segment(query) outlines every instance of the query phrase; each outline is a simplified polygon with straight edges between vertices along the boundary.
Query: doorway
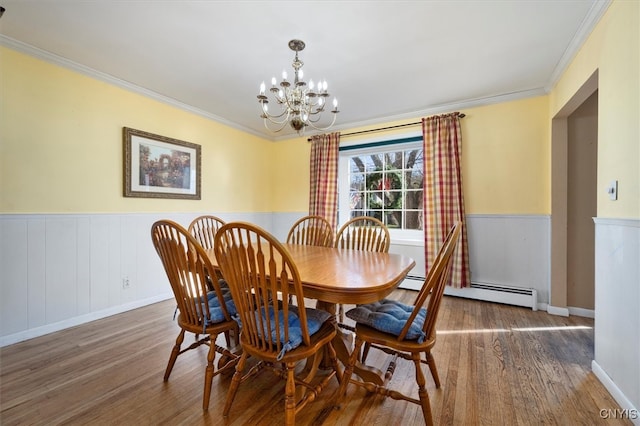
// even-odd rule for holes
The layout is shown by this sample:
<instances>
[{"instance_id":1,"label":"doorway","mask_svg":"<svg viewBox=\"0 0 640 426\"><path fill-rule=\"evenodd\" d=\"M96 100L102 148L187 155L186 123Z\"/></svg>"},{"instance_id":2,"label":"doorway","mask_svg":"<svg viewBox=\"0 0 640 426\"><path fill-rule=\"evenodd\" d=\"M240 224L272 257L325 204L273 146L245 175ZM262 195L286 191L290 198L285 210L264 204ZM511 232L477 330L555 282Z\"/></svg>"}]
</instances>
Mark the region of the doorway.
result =
<instances>
[{"instance_id":1,"label":"doorway","mask_svg":"<svg viewBox=\"0 0 640 426\"><path fill-rule=\"evenodd\" d=\"M595 289L595 229L593 218L597 216L597 156L598 92L596 91L575 110L568 118L567 223L567 306L578 315L593 317Z\"/></svg>"},{"instance_id":2,"label":"doorway","mask_svg":"<svg viewBox=\"0 0 640 426\"><path fill-rule=\"evenodd\" d=\"M597 70L582 86L552 120L551 199L551 283L549 309L550 313L568 316L570 312L581 316L594 317L595 271L595 228L592 218L597 215L597 132L598 76Z\"/></svg>"}]
</instances>

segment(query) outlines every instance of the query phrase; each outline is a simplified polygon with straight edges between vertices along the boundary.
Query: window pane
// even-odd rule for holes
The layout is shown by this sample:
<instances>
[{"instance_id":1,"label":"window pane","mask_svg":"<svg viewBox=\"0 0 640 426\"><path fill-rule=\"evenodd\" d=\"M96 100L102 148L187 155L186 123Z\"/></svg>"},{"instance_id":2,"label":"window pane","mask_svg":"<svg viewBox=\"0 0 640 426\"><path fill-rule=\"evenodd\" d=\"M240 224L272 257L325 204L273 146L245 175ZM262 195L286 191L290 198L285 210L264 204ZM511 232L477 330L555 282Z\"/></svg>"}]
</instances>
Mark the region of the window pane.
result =
<instances>
[{"instance_id":1,"label":"window pane","mask_svg":"<svg viewBox=\"0 0 640 426\"><path fill-rule=\"evenodd\" d=\"M402 191L385 191L384 194L384 205L386 209L402 209Z\"/></svg>"},{"instance_id":2,"label":"window pane","mask_svg":"<svg viewBox=\"0 0 640 426\"><path fill-rule=\"evenodd\" d=\"M370 172L375 171L379 171L383 169L383 154L370 154L362 157L366 168L366 171Z\"/></svg>"},{"instance_id":3,"label":"window pane","mask_svg":"<svg viewBox=\"0 0 640 426\"><path fill-rule=\"evenodd\" d=\"M362 197L360 192L351 192L350 195L350 209L353 210L359 210L363 208L363 202Z\"/></svg>"},{"instance_id":4,"label":"window pane","mask_svg":"<svg viewBox=\"0 0 640 426\"><path fill-rule=\"evenodd\" d=\"M374 211L372 210L367 212L369 217L370 216L373 217L377 219L382 220L382 211L378 210Z\"/></svg>"},{"instance_id":5,"label":"window pane","mask_svg":"<svg viewBox=\"0 0 640 426\"><path fill-rule=\"evenodd\" d=\"M402 222L402 210L396 210L394 211L385 211L385 221L386 225L390 228L399 229L403 229Z\"/></svg>"},{"instance_id":6,"label":"window pane","mask_svg":"<svg viewBox=\"0 0 640 426\"><path fill-rule=\"evenodd\" d=\"M350 189L356 191L363 191L365 188L365 175L360 173L356 173L351 175Z\"/></svg>"},{"instance_id":7,"label":"window pane","mask_svg":"<svg viewBox=\"0 0 640 426\"><path fill-rule=\"evenodd\" d=\"M389 190L397 190L402 189L402 176L400 172L388 172L383 175L384 181L384 189Z\"/></svg>"},{"instance_id":8,"label":"window pane","mask_svg":"<svg viewBox=\"0 0 640 426\"><path fill-rule=\"evenodd\" d=\"M422 230L422 211L406 211L405 216L406 220L404 224L404 229Z\"/></svg>"},{"instance_id":9,"label":"window pane","mask_svg":"<svg viewBox=\"0 0 640 426\"><path fill-rule=\"evenodd\" d=\"M403 154L402 150L397 152L390 152L386 154L386 165L385 163L386 170L396 170L404 168L403 161Z\"/></svg>"},{"instance_id":10,"label":"window pane","mask_svg":"<svg viewBox=\"0 0 640 426\"><path fill-rule=\"evenodd\" d=\"M350 166L350 171L351 173L364 172L365 170L365 166L362 158L357 156L353 156L355 157L351 157L351 160L349 164Z\"/></svg>"},{"instance_id":11,"label":"window pane","mask_svg":"<svg viewBox=\"0 0 640 426\"><path fill-rule=\"evenodd\" d=\"M409 182L407 186L410 189L414 189L423 188L424 176L424 175L421 170L418 170L414 169L409 172Z\"/></svg>"},{"instance_id":12,"label":"window pane","mask_svg":"<svg viewBox=\"0 0 640 426\"><path fill-rule=\"evenodd\" d=\"M423 190L418 190L416 191L407 191L405 195L405 209L422 209L422 202Z\"/></svg>"},{"instance_id":13,"label":"window pane","mask_svg":"<svg viewBox=\"0 0 640 426\"><path fill-rule=\"evenodd\" d=\"M371 192L367 193L368 197L367 198L368 202L367 204L367 208L372 209L378 209L382 208L384 200L383 197L383 193L380 191L374 191L376 192Z\"/></svg>"}]
</instances>

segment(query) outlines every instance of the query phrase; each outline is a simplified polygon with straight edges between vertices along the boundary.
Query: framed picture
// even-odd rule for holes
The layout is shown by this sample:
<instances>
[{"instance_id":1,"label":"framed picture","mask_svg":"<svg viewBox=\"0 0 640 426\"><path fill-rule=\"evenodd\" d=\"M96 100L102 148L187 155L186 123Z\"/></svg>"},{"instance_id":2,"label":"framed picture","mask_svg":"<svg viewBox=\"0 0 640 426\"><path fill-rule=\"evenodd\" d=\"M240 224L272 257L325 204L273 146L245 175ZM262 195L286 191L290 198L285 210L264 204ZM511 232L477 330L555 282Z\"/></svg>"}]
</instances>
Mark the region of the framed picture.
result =
<instances>
[{"instance_id":1,"label":"framed picture","mask_svg":"<svg viewBox=\"0 0 640 426\"><path fill-rule=\"evenodd\" d=\"M133 197L183 199L201 199L201 149L200 145L195 144L130 128L124 126L123 131L124 159L124 197Z\"/></svg>"}]
</instances>

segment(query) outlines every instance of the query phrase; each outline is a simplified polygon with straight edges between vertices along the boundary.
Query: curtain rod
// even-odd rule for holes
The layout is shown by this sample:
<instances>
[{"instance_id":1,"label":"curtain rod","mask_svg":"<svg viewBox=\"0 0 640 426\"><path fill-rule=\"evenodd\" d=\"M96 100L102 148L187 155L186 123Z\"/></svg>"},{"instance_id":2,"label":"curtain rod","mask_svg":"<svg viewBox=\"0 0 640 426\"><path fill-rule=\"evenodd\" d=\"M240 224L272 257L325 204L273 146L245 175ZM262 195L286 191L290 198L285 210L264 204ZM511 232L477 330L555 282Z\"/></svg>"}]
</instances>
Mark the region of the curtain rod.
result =
<instances>
[{"instance_id":1,"label":"curtain rod","mask_svg":"<svg viewBox=\"0 0 640 426\"><path fill-rule=\"evenodd\" d=\"M381 131L411 126L420 125L422 124L422 120L418 122L415 122L402 124L393 126L378 128L359 131L348 133L341 133L339 137L346 137L355 135ZM465 117L465 113L460 113L459 115L460 119ZM306 140L309 142L313 139L309 138Z\"/></svg>"}]
</instances>

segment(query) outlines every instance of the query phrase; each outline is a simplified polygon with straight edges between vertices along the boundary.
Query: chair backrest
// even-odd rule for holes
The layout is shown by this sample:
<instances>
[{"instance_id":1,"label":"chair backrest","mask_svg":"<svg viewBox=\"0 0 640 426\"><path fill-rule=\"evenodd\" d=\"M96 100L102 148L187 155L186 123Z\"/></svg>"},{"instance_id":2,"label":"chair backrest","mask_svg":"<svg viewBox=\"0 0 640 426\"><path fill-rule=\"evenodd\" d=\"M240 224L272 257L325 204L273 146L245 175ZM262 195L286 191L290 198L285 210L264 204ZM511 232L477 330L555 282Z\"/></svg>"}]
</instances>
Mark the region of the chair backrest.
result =
<instances>
[{"instance_id":1,"label":"chair backrest","mask_svg":"<svg viewBox=\"0 0 640 426\"><path fill-rule=\"evenodd\" d=\"M242 222L231 222L221 227L216 235L214 248L217 262L230 288L234 302L242 323L241 339L242 345L249 345L254 351L267 357L271 357L284 352L285 343L291 341L295 332L299 333L295 338L301 338L303 344L310 345L309 333L305 309L298 310L289 303L289 295L294 295L298 301L304 300L302 286L298 270L289 253L277 239L266 231L255 225ZM278 321L283 318L288 319L293 308L299 319L298 330L293 330L288 320Z\"/></svg>"},{"instance_id":2,"label":"chair backrest","mask_svg":"<svg viewBox=\"0 0 640 426\"><path fill-rule=\"evenodd\" d=\"M408 332L411 325L428 298L426 309L426 317L423 328L427 341L434 340L436 331L435 326L445 286L449 278L451 267L454 259L453 254L457 245L462 226L462 222L458 221L451 229L442 244L431 267L428 272L423 285L416 298L414 304L414 308L405 325L398 337L398 340L403 340Z\"/></svg>"},{"instance_id":3,"label":"chair backrest","mask_svg":"<svg viewBox=\"0 0 640 426\"><path fill-rule=\"evenodd\" d=\"M215 234L220 227L226 223L218 217L210 215L204 215L196 218L191 222L188 228L189 233L198 241L203 248L208 249L212 249L213 247Z\"/></svg>"},{"instance_id":4,"label":"chair backrest","mask_svg":"<svg viewBox=\"0 0 640 426\"><path fill-rule=\"evenodd\" d=\"M151 228L151 237L155 248L161 260L168 278L180 312L181 322L196 327L204 328L212 320L208 302L211 295L208 291L214 291L219 301L225 300L221 289L217 280L211 280L207 271L214 270L206 253L200 244L184 227L170 220L161 220L154 223ZM224 302L219 304L225 321L232 321Z\"/></svg>"},{"instance_id":5,"label":"chair backrest","mask_svg":"<svg viewBox=\"0 0 640 426\"><path fill-rule=\"evenodd\" d=\"M381 252L388 252L390 244L390 235L387 226L381 221L375 218L366 216L359 216L347 221L339 230L336 235L335 247L359 250Z\"/></svg>"},{"instance_id":6,"label":"chair backrest","mask_svg":"<svg viewBox=\"0 0 640 426\"><path fill-rule=\"evenodd\" d=\"M287 243L294 244L319 246L328 247L333 247L334 241L334 233L331 224L324 217L315 215L308 215L295 222L290 229L286 239Z\"/></svg>"}]
</instances>

